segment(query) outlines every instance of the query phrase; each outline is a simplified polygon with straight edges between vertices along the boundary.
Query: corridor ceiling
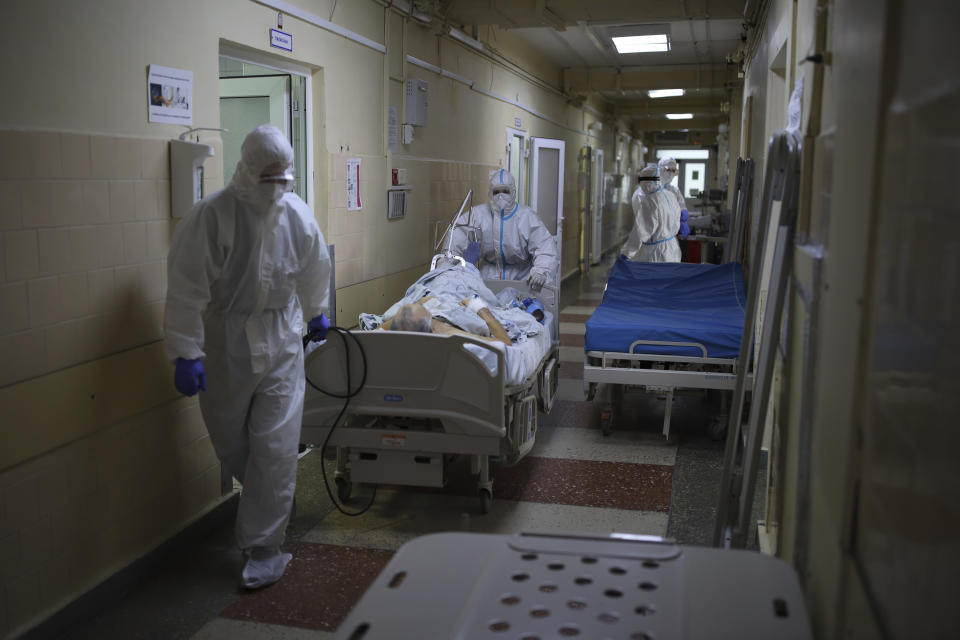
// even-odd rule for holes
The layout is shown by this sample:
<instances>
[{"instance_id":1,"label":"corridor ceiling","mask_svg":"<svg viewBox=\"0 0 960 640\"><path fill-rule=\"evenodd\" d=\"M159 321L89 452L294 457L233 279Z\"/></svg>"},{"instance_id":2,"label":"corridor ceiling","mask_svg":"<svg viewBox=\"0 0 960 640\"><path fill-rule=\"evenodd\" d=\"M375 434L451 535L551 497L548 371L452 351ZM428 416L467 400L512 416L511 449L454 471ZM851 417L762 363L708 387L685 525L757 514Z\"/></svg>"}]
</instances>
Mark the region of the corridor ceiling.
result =
<instances>
[{"instance_id":1,"label":"corridor ceiling","mask_svg":"<svg viewBox=\"0 0 960 640\"><path fill-rule=\"evenodd\" d=\"M472 26L493 25L509 30L563 69L563 88L566 93L576 96L596 95L604 100L609 117L627 119L634 131L644 131L685 129L716 130L716 125L727 118L722 106L729 101L729 89L738 83L736 65L728 63L728 57L740 47L744 30L745 0L432 0L431 12L468 31ZM671 46L668 52L619 54L613 46L610 36L629 27L650 30L654 26L669 34ZM647 97L648 89L686 89L683 97L654 99ZM694 120L666 120L665 113L693 112Z\"/></svg>"}]
</instances>

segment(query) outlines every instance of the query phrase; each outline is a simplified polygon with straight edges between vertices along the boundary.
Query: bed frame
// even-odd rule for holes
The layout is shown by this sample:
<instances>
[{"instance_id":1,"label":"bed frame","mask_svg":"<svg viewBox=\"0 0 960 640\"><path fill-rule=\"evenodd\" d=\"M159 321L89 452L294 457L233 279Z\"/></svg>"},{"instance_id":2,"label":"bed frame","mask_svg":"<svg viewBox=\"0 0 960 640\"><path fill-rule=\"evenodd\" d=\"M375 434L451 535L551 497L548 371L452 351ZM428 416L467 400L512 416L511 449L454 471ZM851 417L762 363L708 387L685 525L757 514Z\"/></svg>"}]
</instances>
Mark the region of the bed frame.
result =
<instances>
[{"instance_id":1,"label":"bed frame","mask_svg":"<svg viewBox=\"0 0 960 640\"><path fill-rule=\"evenodd\" d=\"M584 357L584 389L587 399L593 401L600 385L608 385L604 391L608 393L601 411L601 427L605 436L612 432L616 412L620 410L624 391L627 387L639 388L665 398L665 404L662 433L666 439L670 436L673 397L681 390L718 390L722 392L720 413L712 417L707 426L708 434L719 439L727 428L729 392L737 390L738 358L708 358L706 347L699 343L636 340L627 352L587 351ZM752 177L752 161L739 160L737 168L735 203L731 225L731 243L723 261L742 260L744 218L748 215ZM702 356L673 356L636 353L645 346L690 347L701 350ZM753 378L749 370L744 372L742 382L744 391L752 390ZM757 248L762 247L763 234L758 234Z\"/></svg>"},{"instance_id":2,"label":"bed frame","mask_svg":"<svg viewBox=\"0 0 960 640\"><path fill-rule=\"evenodd\" d=\"M464 455L471 457L471 470L477 477L482 512L488 512L493 494L489 463L491 458L502 464L514 464L528 453L535 442L538 409L549 413L556 393L559 356L558 291L547 284L539 297L553 317L551 344L536 368L520 385L506 385L506 356L488 341L466 335L447 335L394 331L357 331L353 334L365 351L367 377L363 389L351 399L342 421L334 430L328 443L337 449L336 485L339 500L347 501L355 483L443 487L445 465L453 456ZM344 363L349 356L353 390L359 384L364 362L355 344L332 337L307 356L305 363L307 378L324 389L343 394L347 389ZM301 442L317 445L323 443L331 426L343 407L343 400L319 393L307 385ZM496 356L496 368L493 372L465 346L487 350ZM523 281L484 281L494 293L509 286L526 291Z\"/></svg>"}]
</instances>

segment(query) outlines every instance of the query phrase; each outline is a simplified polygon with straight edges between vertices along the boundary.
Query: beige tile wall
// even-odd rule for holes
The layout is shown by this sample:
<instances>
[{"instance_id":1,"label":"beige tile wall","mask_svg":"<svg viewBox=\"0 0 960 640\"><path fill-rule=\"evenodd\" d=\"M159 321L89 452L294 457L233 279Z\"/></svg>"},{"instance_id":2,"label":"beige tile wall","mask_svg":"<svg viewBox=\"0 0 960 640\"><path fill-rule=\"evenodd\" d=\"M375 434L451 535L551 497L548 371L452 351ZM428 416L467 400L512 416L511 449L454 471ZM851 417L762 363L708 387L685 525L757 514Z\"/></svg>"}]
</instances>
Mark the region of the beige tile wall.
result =
<instances>
[{"instance_id":1,"label":"beige tile wall","mask_svg":"<svg viewBox=\"0 0 960 640\"><path fill-rule=\"evenodd\" d=\"M162 140L41 132L0 131L0 387L162 338L160 321L166 284L164 263L173 228L169 205L168 145ZM205 167L206 190L211 191L223 186L218 154Z\"/></svg>"},{"instance_id":2,"label":"beige tile wall","mask_svg":"<svg viewBox=\"0 0 960 640\"><path fill-rule=\"evenodd\" d=\"M42 384L59 375L48 395L82 386L82 363L159 341L166 283L165 261L173 227L170 215L167 141L60 133L0 131L0 388L21 389L19 383ZM179 531L220 499L220 469L194 400L183 399L133 411L123 419L91 433L79 429L64 445L0 471L0 638L18 634ZM217 154L204 169L208 193L222 186L218 143ZM29 406L8 407L6 415L35 414ZM131 384L153 384L153 375L133 375ZM141 367L157 367L155 357L132 358ZM71 431L71 425L41 425L47 431Z\"/></svg>"},{"instance_id":3,"label":"beige tile wall","mask_svg":"<svg viewBox=\"0 0 960 640\"><path fill-rule=\"evenodd\" d=\"M220 493L220 469L195 402L183 399L147 412L0 473L0 637L14 637L176 533L215 501Z\"/></svg>"}]
</instances>

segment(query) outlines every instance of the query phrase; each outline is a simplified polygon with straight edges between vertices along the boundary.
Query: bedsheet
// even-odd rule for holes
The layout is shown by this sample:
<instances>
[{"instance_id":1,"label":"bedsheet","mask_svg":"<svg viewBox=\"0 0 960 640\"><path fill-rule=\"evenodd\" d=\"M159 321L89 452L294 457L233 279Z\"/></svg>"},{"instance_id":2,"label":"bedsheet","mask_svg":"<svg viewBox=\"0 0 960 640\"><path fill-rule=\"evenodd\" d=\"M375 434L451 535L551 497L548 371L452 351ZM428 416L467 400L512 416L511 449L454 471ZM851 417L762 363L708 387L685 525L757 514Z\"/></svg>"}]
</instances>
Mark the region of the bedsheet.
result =
<instances>
[{"instance_id":1,"label":"bedsheet","mask_svg":"<svg viewBox=\"0 0 960 640\"><path fill-rule=\"evenodd\" d=\"M544 356L551 351L553 340L551 333L552 316L548 311L543 324L539 323L527 312L507 304L518 293L512 289L502 291L500 296L494 294L486 285L475 267L469 264L439 267L425 274L408 288L404 296L382 314L360 313L359 325L362 330L375 330L394 315L401 306L429 297L424 306L432 315L446 320L466 331L482 336L489 336L488 326L477 314L460 304L461 299L476 295L488 303L490 311L502 325L513 342L509 347L497 342L488 343L494 348L504 352L506 365L505 382L506 386L517 386L536 371ZM496 368L496 356L486 347L467 345L468 350L475 355L492 371Z\"/></svg>"},{"instance_id":2,"label":"bedsheet","mask_svg":"<svg viewBox=\"0 0 960 640\"><path fill-rule=\"evenodd\" d=\"M706 348L708 357L721 358L736 358L739 354L746 302L742 270L738 262L721 265L676 263L631 262L618 260L613 266L602 302L586 324L585 351L627 352L635 340L701 343ZM655 355L703 356L699 347L637 346L634 352Z\"/></svg>"}]
</instances>

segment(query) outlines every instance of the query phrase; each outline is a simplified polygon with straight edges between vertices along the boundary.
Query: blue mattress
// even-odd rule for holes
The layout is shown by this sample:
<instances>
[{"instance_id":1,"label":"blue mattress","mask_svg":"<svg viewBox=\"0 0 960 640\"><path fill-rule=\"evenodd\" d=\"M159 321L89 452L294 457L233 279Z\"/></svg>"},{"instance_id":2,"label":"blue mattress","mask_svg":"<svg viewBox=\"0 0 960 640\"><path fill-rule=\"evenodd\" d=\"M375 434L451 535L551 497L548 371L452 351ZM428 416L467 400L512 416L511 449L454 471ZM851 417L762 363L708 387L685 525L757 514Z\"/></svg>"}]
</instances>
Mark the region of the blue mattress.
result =
<instances>
[{"instance_id":1,"label":"blue mattress","mask_svg":"<svg viewBox=\"0 0 960 640\"><path fill-rule=\"evenodd\" d=\"M634 341L641 340L700 343L706 347L708 356L718 358L734 358L738 356L743 327L746 299L741 265L736 262L720 265L677 263L630 262L619 260L613 266L602 302L586 324L585 351L627 352ZM634 352L657 355L703 356L699 347L637 346Z\"/></svg>"}]
</instances>

